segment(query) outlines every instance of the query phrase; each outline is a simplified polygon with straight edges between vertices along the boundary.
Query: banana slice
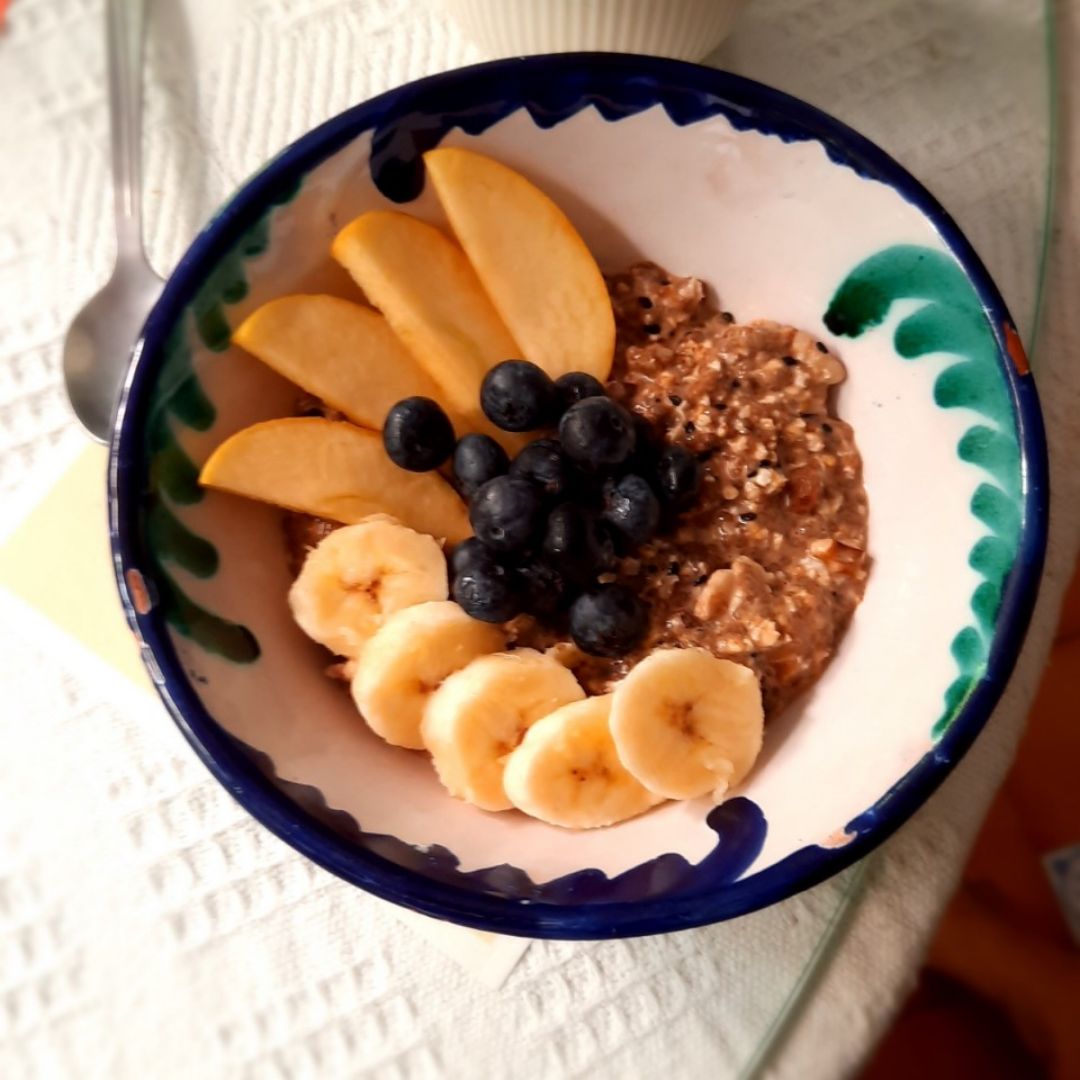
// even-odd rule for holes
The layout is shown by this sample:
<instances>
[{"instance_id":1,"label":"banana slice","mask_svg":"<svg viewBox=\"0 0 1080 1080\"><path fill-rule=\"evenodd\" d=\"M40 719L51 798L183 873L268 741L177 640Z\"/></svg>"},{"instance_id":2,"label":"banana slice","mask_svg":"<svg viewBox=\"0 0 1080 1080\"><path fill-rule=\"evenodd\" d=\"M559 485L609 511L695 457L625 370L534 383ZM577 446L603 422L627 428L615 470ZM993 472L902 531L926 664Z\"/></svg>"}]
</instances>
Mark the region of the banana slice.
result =
<instances>
[{"instance_id":1,"label":"banana slice","mask_svg":"<svg viewBox=\"0 0 1080 1080\"><path fill-rule=\"evenodd\" d=\"M505 648L505 637L497 627L471 618L452 600L420 603L391 614L367 643L352 683L352 697L371 730L391 744L412 749L424 749L420 728L423 713L430 696L447 678L477 657Z\"/></svg>"},{"instance_id":2,"label":"banana slice","mask_svg":"<svg viewBox=\"0 0 1080 1080\"><path fill-rule=\"evenodd\" d=\"M536 650L522 649L477 658L447 678L428 700L421 728L425 745L431 753L438 776L450 793L484 810L502 810L512 807L503 787L504 762L534 722L563 705L583 699L585 693L568 670Z\"/></svg>"},{"instance_id":3,"label":"banana slice","mask_svg":"<svg viewBox=\"0 0 1080 1080\"><path fill-rule=\"evenodd\" d=\"M295 620L306 634L337 654L354 659L387 616L399 609L430 600L447 600L448 592L446 561L439 544L432 538L389 520L373 519L332 531L309 555L287 596Z\"/></svg>"},{"instance_id":4,"label":"banana slice","mask_svg":"<svg viewBox=\"0 0 1080 1080\"><path fill-rule=\"evenodd\" d=\"M611 695L603 695L567 704L533 724L516 750L508 757L503 778L506 795L519 810L554 825L578 829L606 826L640 814L662 800L639 783L620 762L609 727Z\"/></svg>"},{"instance_id":5,"label":"banana slice","mask_svg":"<svg viewBox=\"0 0 1080 1080\"><path fill-rule=\"evenodd\" d=\"M762 747L763 713L760 688L754 674L746 667L718 658L701 649L666 649L657 651L639 663L614 689L610 720L611 730L619 757L625 767L650 791L671 799L695 798L711 792L718 801L747 775Z\"/></svg>"}]
</instances>

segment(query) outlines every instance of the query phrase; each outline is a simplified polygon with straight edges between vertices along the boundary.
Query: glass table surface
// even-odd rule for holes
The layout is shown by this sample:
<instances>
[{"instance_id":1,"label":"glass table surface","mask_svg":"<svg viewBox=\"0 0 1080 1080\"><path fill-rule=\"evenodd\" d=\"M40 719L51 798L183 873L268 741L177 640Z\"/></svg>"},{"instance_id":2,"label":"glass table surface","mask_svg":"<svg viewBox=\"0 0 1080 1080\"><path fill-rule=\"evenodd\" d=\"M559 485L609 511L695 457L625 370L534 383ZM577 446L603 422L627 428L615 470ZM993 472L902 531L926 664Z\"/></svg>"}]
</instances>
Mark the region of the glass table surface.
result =
<instances>
[{"instance_id":1,"label":"glass table surface","mask_svg":"<svg viewBox=\"0 0 1080 1080\"><path fill-rule=\"evenodd\" d=\"M1053 12L1043 0L764 0L751 0L734 33L706 62L760 80L817 105L875 141L921 180L956 219L997 281L1037 370L1037 335L1052 211L1055 133ZM805 963L778 1009L762 1021L760 1040L741 1068L742 1077L757 1075L772 1057L841 943L852 912L866 895L875 859L889 858L889 843L833 881L819 886L829 915L819 936L796 942Z\"/></svg>"}]
</instances>

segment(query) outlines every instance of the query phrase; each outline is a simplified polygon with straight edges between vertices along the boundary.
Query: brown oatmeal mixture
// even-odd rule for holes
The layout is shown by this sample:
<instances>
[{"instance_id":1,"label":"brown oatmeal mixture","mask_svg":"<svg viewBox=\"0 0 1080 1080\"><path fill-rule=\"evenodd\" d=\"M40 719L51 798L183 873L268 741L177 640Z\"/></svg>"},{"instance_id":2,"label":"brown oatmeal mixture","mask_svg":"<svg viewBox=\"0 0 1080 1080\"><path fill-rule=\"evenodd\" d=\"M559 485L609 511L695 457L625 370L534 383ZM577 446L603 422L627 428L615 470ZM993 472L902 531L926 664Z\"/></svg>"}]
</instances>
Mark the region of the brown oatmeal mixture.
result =
<instances>
[{"instance_id":1,"label":"brown oatmeal mixture","mask_svg":"<svg viewBox=\"0 0 1080 1080\"><path fill-rule=\"evenodd\" d=\"M340 527L340 523L298 512L286 511L283 516L283 527L290 574L294 578L298 577L308 554L327 536Z\"/></svg>"},{"instance_id":2,"label":"brown oatmeal mixture","mask_svg":"<svg viewBox=\"0 0 1080 1080\"><path fill-rule=\"evenodd\" d=\"M652 263L642 263L608 280L618 328L615 364L607 388L611 396L648 421L658 436L696 452L704 466L699 502L679 517L674 531L645 545L618 565L615 576L651 606L650 630L636 653L612 661L586 657L567 645L568 661L591 694L604 692L646 654L661 646L698 646L752 668L761 679L767 715L774 715L821 675L864 591L867 575L867 502L852 428L832 414L829 390L846 378L843 364L809 334L766 321L743 325L710 307L700 280L674 277ZM518 620L518 644L542 644L546 637L533 623Z\"/></svg>"},{"instance_id":3,"label":"brown oatmeal mixture","mask_svg":"<svg viewBox=\"0 0 1080 1080\"><path fill-rule=\"evenodd\" d=\"M646 419L658 437L696 452L703 464L703 482L698 503L677 518L676 527L622 560L611 577L631 587L650 607L650 629L642 646L633 654L613 660L585 656L561 635L523 615L507 627L515 645L555 648L590 693L603 693L651 650L665 646L697 646L752 668L761 680L767 717L776 714L821 675L863 594L868 571L866 494L852 428L833 414L829 391L846 377L842 363L808 333L765 321L741 325L709 304L700 280L674 277L652 263L641 263L608 281L618 329L615 363L607 387L610 396ZM338 525L302 514L284 515L291 570L297 575L307 552ZM307 400L300 409L320 410L322 404Z\"/></svg>"}]
</instances>

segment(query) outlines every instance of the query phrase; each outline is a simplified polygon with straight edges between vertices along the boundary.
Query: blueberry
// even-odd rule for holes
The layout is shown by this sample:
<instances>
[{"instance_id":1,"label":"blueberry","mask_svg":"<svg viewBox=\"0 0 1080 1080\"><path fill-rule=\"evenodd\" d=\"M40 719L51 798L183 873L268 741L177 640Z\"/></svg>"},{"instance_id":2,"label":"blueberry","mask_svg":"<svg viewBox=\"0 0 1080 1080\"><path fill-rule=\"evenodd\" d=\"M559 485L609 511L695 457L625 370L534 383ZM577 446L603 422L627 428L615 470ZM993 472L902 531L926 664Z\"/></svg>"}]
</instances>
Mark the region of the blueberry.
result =
<instances>
[{"instance_id":1,"label":"blueberry","mask_svg":"<svg viewBox=\"0 0 1080 1080\"><path fill-rule=\"evenodd\" d=\"M626 409L605 397L590 397L570 407L560 420L559 433L564 452L572 459L590 468L597 469L619 465L627 459L634 447L636 437L632 417Z\"/></svg>"},{"instance_id":2,"label":"blueberry","mask_svg":"<svg viewBox=\"0 0 1080 1080\"><path fill-rule=\"evenodd\" d=\"M469 500L483 484L507 471L510 461L505 450L490 436L482 434L467 434L459 440L453 454L453 471L459 490Z\"/></svg>"},{"instance_id":3,"label":"blueberry","mask_svg":"<svg viewBox=\"0 0 1080 1080\"><path fill-rule=\"evenodd\" d=\"M569 372L555 380L560 415L578 402L587 398L605 396L605 391L602 383L593 376L583 372Z\"/></svg>"},{"instance_id":4,"label":"blueberry","mask_svg":"<svg viewBox=\"0 0 1080 1080\"><path fill-rule=\"evenodd\" d=\"M508 360L500 363L487 372L481 385L480 400L481 408L489 420L502 430L520 432L536 430L554 422L556 407L556 393L554 384L545 372L535 364L522 360Z\"/></svg>"},{"instance_id":5,"label":"blueberry","mask_svg":"<svg viewBox=\"0 0 1080 1080\"><path fill-rule=\"evenodd\" d=\"M645 476L654 476L659 451L655 434L650 424L640 414L632 414L635 436L634 447L626 463L626 467L632 472Z\"/></svg>"},{"instance_id":6,"label":"blueberry","mask_svg":"<svg viewBox=\"0 0 1080 1080\"><path fill-rule=\"evenodd\" d=\"M522 609L522 599L520 582L515 572L493 560L489 564L470 568L456 575L452 580L451 595L467 614L476 619L488 622L504 622L520 613Z\"/></svg>"},{"instance_id":7,"label":"blueberry","mask_svg":"<svg viewBox=\"0 0 1080 1080\"><path fill-rule=\"evenodd\" d=\"M564 495L568 485L570 471L558 441L554 439L538 439L524 447L515 459L510 468L510 474L529 481L548 499L557 500Z\"/></svg>"},{"instance_id":8,"label":"blueberry","mask_svg":"<svg viewBox=\"0 0 1080 1080\"><path fill-rule=\"evenodd\" d=\"M576 645L583 651L592 655L610 657L625 655L641 643L645 636L648 625L648 611L631 590L617 583L600 586L583 594L576 599L570 609L570 634Z\"/></svg>"},{"instance_id":9,"label":"blueberry","mask_svg":"<svg viewBox=\"0 0 1080 1080\"><path fill-rule=\"evenodd\" d=\"M701 483L701 466L695 455L679 446L668 446L660 455L656 469L657 486L661 499L673 509L681 510L692 504L696 497Z\"/></svg>"},{"instance_id":10,"label":"blueberry","mask_svg":"<svg viewBox=\"0 0 1080 1080\"><path fill-rule=\"evenodd\" d=\"M603 486L606 479L606 474L588 469L578 465L571 466L567 488L567 500L577 503L582 506L595 509L600 507L602 500Z\"/></svg>"},{"instance_id":11,"label":"blueberry","mask_svg":"<svg viewBox=\"0 0 1080 1080\"><path fill-rule=\"evenodd\" d=\"M467 571L488 566L499 561L495 553L474 535L457 544L450 555L449 562L451 577L455 577Z\"/></svg>"},{"instance_id":12,"label":"blueberry","mask_svg":"<svg viewBox=\"0 0 1080 1080\"><path fill-rule=\"evenodd\" d=\"M524 609L531 614L550 617L563 608L567 598L567 583L561 572L546 561L540 560L526 563L519 568L518 572L524 595Z\"/></svg>"},{"instance_id":13,"label":"blueberry","mask_svg":"<svg viewBox=\"0 0 1080 1080\"><path fill-rule=\"evenodd\" d=\"M659 524L660 508L656 495L647 481L640 476L628 473L616 481L612 479L605 484L602 519L630 544L635 545L644 543L654 535Z\"/></svg>"},{"instance_id":14,"label":"blueberry","mask_svg":"<svg viewBox=\"0 0 1080 1080\"><path fill-rule=\"evenodd\" d=\"M542 504L540 493L528 482L518 477L499 476L482 485L470 503L470 521L477 537L487 546L499 551L515 551L526 547L537 532L541 521Z\"/></svg>"},{"instance_id":15,"label":"blueberry","mask_svg":"<svg viewBox=\"0 0 1080 1080\"><path fill-rule=\"evenodd\" d=\"M387 454L397 466L411 471L423 472L435 469L449 457L454 448L454 433L450 421L439 404L428 397L415 396L401 400L391 407L384 422L383 441Z\"/></svg>"},{"instance_id":16,"label":"blueberry","mask_svg":"<svg viewBox=\"0 0 1080 1080\"><path fill-rule=\"evenodd\" d=\"M609 532L593 511L574 503L564 503L554 509L548 517L541 542L541 550L546 560L559 570L567 581L581 586L594 580L597 574L610 569L614 563L614 545Z\"/></svg>"}]
</instances>

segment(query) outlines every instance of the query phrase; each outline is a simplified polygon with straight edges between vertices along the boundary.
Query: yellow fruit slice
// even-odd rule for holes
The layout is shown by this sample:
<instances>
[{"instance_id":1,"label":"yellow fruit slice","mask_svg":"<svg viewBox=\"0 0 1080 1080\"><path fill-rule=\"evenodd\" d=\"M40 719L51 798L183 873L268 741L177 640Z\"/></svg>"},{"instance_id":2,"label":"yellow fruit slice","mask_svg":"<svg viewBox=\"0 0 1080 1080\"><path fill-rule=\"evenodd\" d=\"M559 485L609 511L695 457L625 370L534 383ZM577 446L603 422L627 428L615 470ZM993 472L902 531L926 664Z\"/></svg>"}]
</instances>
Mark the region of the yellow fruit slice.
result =
<instances>
[{"instance_id":1,"label":"yellow fruit slice","mask_svg":"<svg viewBox=\"0 0 1080 1080\"><path fill-rule=\"evenodd\" d=\"M552 824L568 828L594 828L610 825L642 813L662 800L644 787L621 765L609 727L611 695L591 697L562 706L530 726L519 746L508 757L503 777L505 794L519 810Z\"/></svg>"},{"instance_id":2,"label":"yellow fruit slice","mask_svg":"<svg viewBox=\"0 0 1080 1080\"><path fill-rule=\"evenodd\" d=\"M396 336L385 318L374 310L334 296L301 294L280 297L259 307L233 332L233 342L309 393L317 397L361 426L380 431L390 407L404 398L419 395L439 400L439 387Z\"/></svg>"},{"instance_id":3,"label":"yellow fruit slice","mask_svg":"<svg viewBox=\"0 0 1080 1080\"><path fill-rule=\"evenodd\" d=\"M718 802L745 778L762 748L763 715L761 691L756 675L749 669L698 648L669 648L656 650L636 665L616 687L611 698L610 727L617 754L624 767L646 788L660 796L675 799L694 798L711 793Z\"/></svg>"},{"instance_id":4,"label":"yellow fruit slice","mask_svg":"<svg viewBox=\"0 0 1080 1080\"><path fill-rule=\"evenodd\" d=\"M457 147L433 149L423 156L426 168L456 236L509 331L525 355L554 378L570 371L585 371L604 381L610 372L615 342L615 325L609 295L597 263L566 215L544 192L514 170L486 156Z\"/></svg>"},{"instance_id":5,"label":"yellow fruit slice","mask_svg":"<svg viewBox=\"0 0 1080 1080\"><path fill-rule=\"evenodd\" d=\"M388 618L366 644L351 686L353 699L370 728L389 743L412 749L423 749L425 745L421 733L422 716L428 701L444 680L477 657L505 648L505 636L498 627L470 618L457 603L449 600L435 600L401 609Z\"/></svg>"},{"instance_id":6,"label":"yellow fruit slice","mask_svg":"<svg viewBox=\"0 0 1080 1080\"><path fill-rule=\"evenodd\" d=\"M205 464L199 479L204 485L297 511L308 513L348 524L358 523L373 513L388 513L412 529L455 543L471 534L466 508L452 488L435 473L413 473L399 468L388 459L380 435L347 423L317 418L284 418L263 422L239 431L220 445Z\"/></svg>"},{"instance_id":7,"label":"yellow fruit slice","mask_svg":"<svg viewBox=\"0 0 1080 1080\"><path fill-rule=\"evenodd\" d=\"M563 705L586 696L571 672L543 654L531 649L517 649L510 652L481 656L449 676L428 698L421 725L421 734L439 777L450 794L488 811L508 809L512 806L503 787L503 772L507 755L515 749L531 724Z\"/></svg>"},{"instance_id":8,"label":"yellow fruit slice","mask_svg":"<svg viewBox=\"0 0 1080 1080\"><path fill-rule=\"evenodd\" d=\"M339 528L323 539L308 555L287 596L296 623L310 637L340 656L354 659L365 653L370 640L392 616L428 602L448 602L447 560L435 539L383 516L374 515L363 522Z\"/></svg>"},{"instance_id":9,"label":"yellow fruit slice","mask_svg":"<svg viewBox=\"0 0 1080 1080\"><path fill-rule=\"evenodd\" d=\"M449 408L476 430L489 433L505 445L518 447L522 440L492 428L479 409L480 386L485 373L500 361L518 356L519 351L461 248L436 227L395 211L370 211L357 218L335 236L331 255L344 266L426 372L437 383Z\"/></svg>"}]
</instances>

